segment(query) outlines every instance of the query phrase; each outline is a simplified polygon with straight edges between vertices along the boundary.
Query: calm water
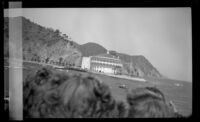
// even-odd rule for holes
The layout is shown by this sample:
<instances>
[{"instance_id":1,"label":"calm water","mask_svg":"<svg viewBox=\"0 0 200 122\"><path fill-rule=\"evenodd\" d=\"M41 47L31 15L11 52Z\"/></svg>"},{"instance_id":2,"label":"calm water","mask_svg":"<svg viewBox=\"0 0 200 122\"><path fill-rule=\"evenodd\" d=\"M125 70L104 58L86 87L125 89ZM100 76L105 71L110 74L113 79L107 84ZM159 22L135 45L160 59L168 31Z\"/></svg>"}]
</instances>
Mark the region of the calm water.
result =
<instances>
[{"instance_id":1,"label":"calm water","mask_svg":"<svg viewBox=\"0 0 200 122\"><path fill-rule=\"evenodd\" d=\"M120 83L121 85L122 83L126 84L129 88L129 89L133 89L139 87L151 86L155 86L159 89L165 94L166 100L168 100L168 101L172 100L176 106L178 111L182 114L187 116L192 114L192 83L190 83L182 81L178 81L166 79L156 80L158 81L153 80L153 82L143 83L144 82L133 81L122 79L113 78L106 76L101 75L97 75L100 79L110 86L113 94L116 99L121 100L125 100L126 98L126 93L127 91L118 87ZM178 86L177 87L177 82L180 85Z\"/></svg>"},{"instance_id":2,"label":"calm water","mask_svg":"<svg viewBox=\"0 0 200 122\"><path fill-rule=\"evenodd\" d=\"M188 115L192 114L192 83L182 81L168 80L161 80L162 84L157 87L160 88L165 94L167 99L169 100L173 100L175 104L176 105L178 110L184 115ZM177 84L181 84L179 86L175 85Z\"/></svg>"}]
</instances>

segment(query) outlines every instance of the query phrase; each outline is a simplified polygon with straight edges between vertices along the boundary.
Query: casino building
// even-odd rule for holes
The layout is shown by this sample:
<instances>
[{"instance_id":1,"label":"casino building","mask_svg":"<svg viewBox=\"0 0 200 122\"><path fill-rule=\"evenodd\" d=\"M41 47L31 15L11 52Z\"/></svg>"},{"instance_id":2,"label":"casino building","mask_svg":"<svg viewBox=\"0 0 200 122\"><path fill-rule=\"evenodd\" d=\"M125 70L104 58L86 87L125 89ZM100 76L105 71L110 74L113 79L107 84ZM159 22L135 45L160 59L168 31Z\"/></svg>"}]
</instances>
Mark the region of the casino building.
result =
<instances>
[{"instance_id":1,"label":"casino building","mask_svg":"<svg viewBox=\"0 0 200 122\"><path fill-rule=\"evenodd\" d=\"M107 53L94 56L87 57L83 57L82 62L81 68L82 67L84 69L90 70L90 71L106 73L113 74L121 74L121 70L123 66L121 60L120 61L119 57L116 57L110 54L109 55L109 50Z\"/></svg>"}]
</instances>

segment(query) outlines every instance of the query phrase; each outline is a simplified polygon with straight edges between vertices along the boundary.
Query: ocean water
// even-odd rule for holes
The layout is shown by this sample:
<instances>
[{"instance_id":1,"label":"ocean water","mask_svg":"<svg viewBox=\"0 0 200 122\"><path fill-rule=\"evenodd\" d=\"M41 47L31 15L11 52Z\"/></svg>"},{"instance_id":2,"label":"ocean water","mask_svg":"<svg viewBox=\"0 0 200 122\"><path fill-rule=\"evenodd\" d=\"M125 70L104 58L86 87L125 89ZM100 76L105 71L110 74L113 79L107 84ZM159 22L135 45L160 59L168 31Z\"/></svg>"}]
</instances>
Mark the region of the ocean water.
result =
<instances>
[{"instance_id":1,"label":"ocean water","mask_svg":"<svg viewBox=\"0 0 200 122\"><path fill-rule=\"evenodd\" d=\"M155 86L163 92L167 101L173 101L178 111L183 115L188 116L192 114L192 83L187 82L183 81L172 80L168 79L146 79L150 82L143 83L145 82L134 81L116 78L100 75L96 75L96 76L110 86L111 86L111 90L114 97L119 100L126 100L126 96L127 90L119 88L120 83L121 84L125 84L127 85L129 90L134 89L139 87L154 86Z\"/></svg>"},{"instance_id":2,"label":"ocean water","mask_svg":"<svg viewBox=\"0 0 200 122\"><path fill-rule=\"evenodd\" d=\"M112 94L117 100L121 100L125 101L126 99L126 95L127 91L138 87L153 86L155 86L163 92L167 100L168 101L172 100L180 113L186 116L191 115L192 113L192 83L181 81L166 79L146 79L150 82L145 82L147 83L136 81L123 79L115 78L103 75L97 74L92 74L96 77L110 86ZM4 96L8 95L8 80L9 82L8 75L8 68L4 68ZM23 70L23 78L25 78L26 77L28 73L33 71L31 67L24 69ZM119 88L120 83L121 84L125 84L128 86L128 90Z\"/></svg>"},{"instance_id":3,"label":"ocean water","mask_svg":"<svg viewBox=\"0 0 200 122\"><path fill-rule=\"evenodd\" d=\"M158 88L164 92L167 100L172 100L176 106L178 111L180 111L181 114L188 116L188 115L192 115L192 83L183 81L172 80L168 79L162 79L161 81L160 79L161 85L158 85Z\"/></svg>"}]
</instances>

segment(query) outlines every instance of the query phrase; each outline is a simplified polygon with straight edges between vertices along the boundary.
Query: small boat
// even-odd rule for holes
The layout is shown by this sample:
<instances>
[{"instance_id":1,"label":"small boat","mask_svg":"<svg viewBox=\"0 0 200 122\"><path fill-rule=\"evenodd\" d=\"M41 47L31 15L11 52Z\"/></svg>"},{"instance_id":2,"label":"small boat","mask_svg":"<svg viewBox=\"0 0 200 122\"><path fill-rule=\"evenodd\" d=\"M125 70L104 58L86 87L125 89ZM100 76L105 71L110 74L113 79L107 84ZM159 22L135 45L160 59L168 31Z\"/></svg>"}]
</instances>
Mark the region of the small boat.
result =
<instances>
[{"instance_id":1,"label":"small boat","mask_svg":"<svg viewBox=\"0 0 200 122\"><path fill-rule=\"evenodd\" d=\"M179 86L177 87L182 86L181 84L177 83L175 83L175 86Z\"/></svg>"}]
</instances>

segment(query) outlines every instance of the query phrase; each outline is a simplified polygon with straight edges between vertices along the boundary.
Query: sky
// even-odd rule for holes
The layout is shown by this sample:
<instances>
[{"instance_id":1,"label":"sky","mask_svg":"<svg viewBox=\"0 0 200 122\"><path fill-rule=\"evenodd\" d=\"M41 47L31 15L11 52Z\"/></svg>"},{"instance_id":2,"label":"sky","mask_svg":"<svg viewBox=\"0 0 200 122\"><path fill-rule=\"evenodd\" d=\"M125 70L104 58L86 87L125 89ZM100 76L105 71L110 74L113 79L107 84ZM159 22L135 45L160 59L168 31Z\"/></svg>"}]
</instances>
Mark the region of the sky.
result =
<instances>
[{"instance_id":1,"label":"sky","mask_svg":"<svg viewBox=\"0 0 200 122\"><path fill-rule=\"evenodd\" d=\"M172 79L192 82L192 43L191 8L186 7L174 8L38 8L9 9L9 16L13 17L16 16L23 16L40 25L47 27L60 30L62 34L67 34L74 41L80 44L83 44L89 42L94 42L99 44L109 50L114 50L121 53L125 53L131 55L142 55L146 57L155 68L157 68L160 73L165 76Z\"/></svg>"}]
</instances>

